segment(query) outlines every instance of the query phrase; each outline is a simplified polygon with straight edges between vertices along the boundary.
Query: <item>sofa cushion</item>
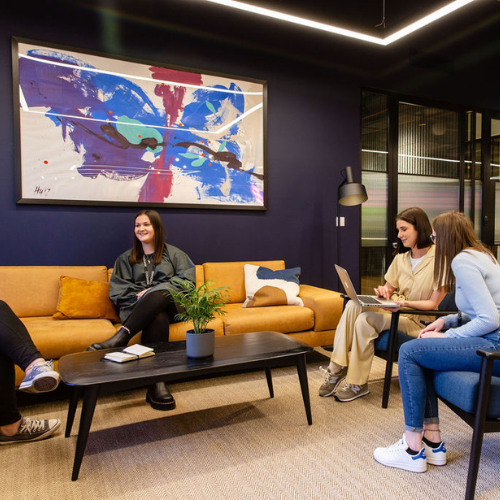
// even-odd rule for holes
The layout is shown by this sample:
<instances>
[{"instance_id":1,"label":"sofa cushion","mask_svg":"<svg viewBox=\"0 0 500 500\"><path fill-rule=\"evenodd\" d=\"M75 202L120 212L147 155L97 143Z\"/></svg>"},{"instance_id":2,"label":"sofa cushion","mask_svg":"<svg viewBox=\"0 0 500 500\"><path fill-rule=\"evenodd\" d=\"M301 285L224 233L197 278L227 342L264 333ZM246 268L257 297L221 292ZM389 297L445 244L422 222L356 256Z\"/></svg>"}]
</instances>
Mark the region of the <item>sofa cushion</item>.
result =
<instances>
[{"instance_id":1,"label":"sofa cushion","mask_svg":"<svg viewBox=\"0 0 500 500\"><path fill-rule=\"evenodd\" d=\"M57 359L64 355L84 351L91 343L104 341L116 333L116 328L109 320L103 319L89 319L58 321L53 320L51 316L44 317L35 317L21 318L21 320L28 330L33 341L43 356L47 359Z\"/></svg>"},{"instance_id":2,"label":"sofa cushion","mask_svg":"<svg viewBox=\"0 0 500 500\"><path fill-rule=\"evenodd\" d=\"M239 303L241 308L241 304L245 301L246 296L245 291L244 265L249 264L266 267L273 270L285 269L285 262L282 260L274 261L257 261L235 262L211 262L203 264L204 274L204 278L206 282L212 282L214 287L229 287L228 294L230 298L230 303Z\"/></svg>"},{"instance_id":3,"label":"sofa cushion","mask_svg":"<svg viewBox=\"0 0 500 500\"><path fill-rule=\"evenodd\" d=\"M13 310L18 317L25 317L52 316L56 311L59 294L59 284L60 276L69 276L82 279L107 282L107 270L106 266L0 266L1 277L0 282L0 296Z\"/></svg>"},{"instance_id":4,"label":"sofa cushion","mask_svg":"<svg viewBox=\"0 0 500 500\"><path fill-rule=\"evenodd\" d=\"M242 303L225 305L227 314L223 317L225 334L228 335L260 331L275 331L286 333L305 331L312 329L314 325L314 313L310 308L295 306L275 306L251 308L242 308Z\"/></svg>"},{"instance_id":5,"label":"sofa cushion","mask_svg":"<svg viewBox=\"0 0 500 500\"><path fill-rule=\"evenodd\" d=\"M278 305L291 305L304 306L303 302L299 297L300 286L299 279L301 267L274 271L266 267L247 264L244 266L246 299L242 307L258 307Z\"/></svg>"},{"instance_id":6,"label":"sofa cushion","mask_svg":"<svg viewBox=\"0 0 500 500\"><path fill-rule=\"evenodd\" d=\"M60 282L59 299L56 312L53 316L54 319L108 319L115 322L120 322L119 317L109 297L109 283L85 280L66 276L60 276Z\"/></svg>"}]
</instances>

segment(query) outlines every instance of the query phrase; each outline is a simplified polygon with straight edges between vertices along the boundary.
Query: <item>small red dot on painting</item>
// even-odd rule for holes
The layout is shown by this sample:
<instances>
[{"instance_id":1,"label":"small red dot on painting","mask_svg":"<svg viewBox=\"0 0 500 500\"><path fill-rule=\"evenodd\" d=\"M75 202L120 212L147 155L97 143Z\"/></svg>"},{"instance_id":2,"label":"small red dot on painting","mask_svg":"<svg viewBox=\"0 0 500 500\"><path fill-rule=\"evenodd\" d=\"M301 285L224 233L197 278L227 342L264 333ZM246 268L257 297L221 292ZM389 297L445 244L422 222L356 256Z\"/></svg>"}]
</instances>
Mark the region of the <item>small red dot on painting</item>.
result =
<instances>
[{"instance_id":1,"label":"small red dot on painting","mask_svg":"<svg viewBox=\"0 0 500 500\"><path fill-rule=\"evenodd\" d=\"M212 163L207 164L210 166L212 166Z\"/></svg>"},{"instance_id":2,"label":"small red dot on painting","mask_svg":"<svg viewBox=\"0 0 500 500\"><path fill-rule=\"evenodd\" d=\"M139 134L138 137L139 138L143 137Z\"/></svg>"},{"instance_id":3,"label":"small red dot on painting","mask_svg":"<svg viewBox=\"0 0 500 500\"><path fill-rule=\"evenodd\" d=\"M48 161L46 160L45 159L44 164L48 164Z\"/></svg>"},{"instance_id":4,"label":"small red dot on painting","mask_svg":"<svg viewBox=\"0 0 500 500\"><path fill-rule=\"evenodd\" d=\"M182 127L183 127L183 125L180 121L179 123L179 126Z\"/></svg>"},{"instance_id":5,"label":"small red dot on painting","mask_svg":"<svg viewBox=\"0 0 500 500\"><path fill-rule=\"evenodd\" d=\"M109 110L108 113L111 114L113 113L112 110Z\"/></svg>"}]
</instances>

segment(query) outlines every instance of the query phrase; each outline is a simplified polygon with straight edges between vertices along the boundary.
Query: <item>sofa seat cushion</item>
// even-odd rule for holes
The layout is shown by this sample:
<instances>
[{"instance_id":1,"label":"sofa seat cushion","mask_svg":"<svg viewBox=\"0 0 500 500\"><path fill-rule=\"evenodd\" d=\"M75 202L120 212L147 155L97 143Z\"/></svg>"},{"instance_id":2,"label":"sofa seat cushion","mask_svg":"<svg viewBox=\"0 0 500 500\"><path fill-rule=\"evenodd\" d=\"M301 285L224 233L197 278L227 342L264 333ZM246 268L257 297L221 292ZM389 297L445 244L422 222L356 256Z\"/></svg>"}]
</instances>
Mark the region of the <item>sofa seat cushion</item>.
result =
<instances>
[{"instance_id":1,"label":"sofa seat cushion","mask_svg":"<svg viewBox=\"0 0 500 500\"><path fill-rule=\"evenodd\" d=\"M434 372L434 385L437 394L461 409L470 413L475 413L477 404L477 397L480 373L452 371ZM487 414L488 417L495 418L500 417L500 377L492 377L491 389Z\"/></svg>"},{"instance_id":2,"label":"sofa seat cushion","mask_svg":"<svg viewBox=\"0 0 500 500\"><path fill-rule=\"evenodd\" d=\"M61 358L61 356L85 350L91 343L103 341L116 333L116 329L110 321L103 319L88 319L60 321L52 319L52 317L30 317L26 318L20 318L28 330L34 343L43 356L47 359Z\"/></svg>"},{"instance_id":3,"label":"sofa seat cushion","mask_svg":"<svg viewBox=\"0 0 500 500\"><path fill-rule=\"evenodd\" d=\"M299 306L273 306L254 308L243 308L241 303L226 305L226 315L222 317L225 325L225 334L228 335L259 331L276 331L284 333L306 331L312 329L314 325L314 314L312 310L308 308Z\"/></svg>"}]
</instances>

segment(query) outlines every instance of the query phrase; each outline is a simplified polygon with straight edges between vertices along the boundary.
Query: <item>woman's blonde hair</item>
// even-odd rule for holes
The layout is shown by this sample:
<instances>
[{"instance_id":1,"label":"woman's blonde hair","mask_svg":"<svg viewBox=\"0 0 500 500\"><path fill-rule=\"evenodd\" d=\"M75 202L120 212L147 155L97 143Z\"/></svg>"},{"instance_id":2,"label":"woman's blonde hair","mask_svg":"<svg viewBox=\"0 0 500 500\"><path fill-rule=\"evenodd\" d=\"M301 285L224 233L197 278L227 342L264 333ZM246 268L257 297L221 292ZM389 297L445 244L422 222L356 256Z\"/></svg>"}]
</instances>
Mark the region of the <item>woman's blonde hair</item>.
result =
<instances>
[{"instance_id":1,"label":"woman's blonde hair","mask_svg":"<svg viewBox=\"0 0 500 500\"><path fill-rule=\"evenodd\" d=\"M436 251L434 273L435 282L444 285L446 292L450 293L454 290L455 284L455 277L451 268L451 264L456 255L465 250L470 249L476 250L487 254L495 261L493 253L481 242L476 238L473 225L470 219L460 212L456 211L451 211L438 215L433 222L433 226L436 236Z\"/></svg>"}]
</instances>

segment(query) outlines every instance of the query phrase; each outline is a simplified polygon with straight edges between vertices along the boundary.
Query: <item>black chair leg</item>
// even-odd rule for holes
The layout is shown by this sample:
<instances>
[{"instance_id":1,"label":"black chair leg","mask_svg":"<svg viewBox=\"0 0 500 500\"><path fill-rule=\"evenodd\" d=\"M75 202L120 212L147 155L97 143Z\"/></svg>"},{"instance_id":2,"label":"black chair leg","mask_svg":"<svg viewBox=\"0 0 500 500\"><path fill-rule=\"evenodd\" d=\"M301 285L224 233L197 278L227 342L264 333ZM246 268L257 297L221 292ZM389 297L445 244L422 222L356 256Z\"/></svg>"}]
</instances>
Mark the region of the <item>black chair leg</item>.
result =
<instances>
[{"instance_id":1,"label":"black chair leg","mask_svg":"<svg viewBox=\"0 0 500 500\"><path fill-rule=\"evenodd\" d=\"M399 311L392 312L392 315L389 336L386 367L384 382L382 404L382 408L387 408L389 399L393 365L396 355L397 333L399 318Z\"/></svg>"},{"instance_id":2,"label":"black chair leg","mask_svg":"<svg viewBox=\"0 0 500 500\"><path fill-rule=\"evenodd\" d=\"M482 359L478 396L478 404L475 419L471 449L471 453L467 480L465 500L473 500L475 496L475 492L483 439L491 381L493 366L492 360Z\"/></svg>"}]
</instances>

